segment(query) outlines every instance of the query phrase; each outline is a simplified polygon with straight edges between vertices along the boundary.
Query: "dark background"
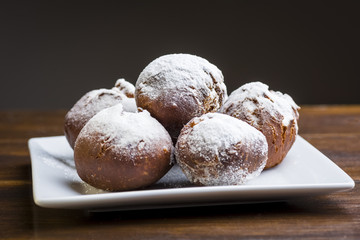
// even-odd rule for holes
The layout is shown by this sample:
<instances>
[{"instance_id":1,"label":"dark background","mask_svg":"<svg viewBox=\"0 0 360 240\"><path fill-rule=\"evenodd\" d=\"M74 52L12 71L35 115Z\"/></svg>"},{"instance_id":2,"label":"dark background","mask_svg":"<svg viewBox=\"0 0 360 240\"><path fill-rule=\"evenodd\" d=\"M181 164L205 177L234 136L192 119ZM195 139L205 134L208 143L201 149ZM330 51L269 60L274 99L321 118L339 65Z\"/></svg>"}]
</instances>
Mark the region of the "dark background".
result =
<instances>
[{"instance_id":1,"label":"dark background","mask_svg":"<svg viewBox=\"0 0 360 240\"><path fill-rule=\"evenodd\" d=\"M359 1L179 1L13 1L0 1L0 109L41 109L70 108L85 92L98 88L111 88L118 78L123 77L134 84L139 74L148 63L159 56L170 53L191 53L205 58L222 69L229 93L246 82L258 80L265 82L273 89L290 94L298 104L360 104L359 83L359 31Z\"/></svg>"}]
</instances>

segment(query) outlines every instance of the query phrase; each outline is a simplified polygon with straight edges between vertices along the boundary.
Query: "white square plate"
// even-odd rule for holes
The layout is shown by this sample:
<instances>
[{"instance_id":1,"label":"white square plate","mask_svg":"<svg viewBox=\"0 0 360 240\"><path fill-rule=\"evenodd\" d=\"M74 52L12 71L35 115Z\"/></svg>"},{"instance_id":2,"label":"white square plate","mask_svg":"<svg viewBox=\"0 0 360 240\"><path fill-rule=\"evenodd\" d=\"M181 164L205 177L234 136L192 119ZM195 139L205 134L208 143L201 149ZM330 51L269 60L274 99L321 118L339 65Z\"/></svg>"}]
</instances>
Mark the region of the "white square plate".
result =
<instances>
[{"instance_id":1,"label":"white square plate","mask_svg":"<svg viewBox=\"0 0 360 240\"><path fill-rule=\"evenodd\" d=\"M345 172L305 140L299 136L286 157L281 164L271 169L263 171L260 176L243 185L237 186L221 186L201 187L191 185L183 174L178 166L173 167L163 178L153 185L145 189L132 191L118 192L106 192L92 187L81 180L77 175L73 158L73 152L63 135L53 137L35 138L29 139L29 147L31 156L34 200L37 205L50 208L65 208L99 210L105 210L114 209L121 210L189 206L228 204L273 201L283 201L291 198L317 195L353 189L355 183Z\"/></svg>"}]
</instances>

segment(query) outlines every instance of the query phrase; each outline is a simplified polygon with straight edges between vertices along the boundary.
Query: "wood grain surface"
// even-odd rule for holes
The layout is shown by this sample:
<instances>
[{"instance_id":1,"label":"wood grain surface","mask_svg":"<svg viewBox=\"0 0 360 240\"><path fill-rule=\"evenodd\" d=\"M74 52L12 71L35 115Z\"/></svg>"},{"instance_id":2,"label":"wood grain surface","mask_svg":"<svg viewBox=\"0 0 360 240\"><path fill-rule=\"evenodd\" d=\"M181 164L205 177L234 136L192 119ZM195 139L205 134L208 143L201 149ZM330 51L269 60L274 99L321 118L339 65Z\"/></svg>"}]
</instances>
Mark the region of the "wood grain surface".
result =
<instances>
[{"instance_id":1,"label":"wood grain surface","mask_svg":"<svg viewBox=\"0 0 360 240\"><path fill-rule=\"evenodd\" d=\"M242 239L360 239L360 105L354 106L302 106L300 118L300 134L307 140L332 160L353 178L356 185L354 190L317 197L301 198L285 202L185 208L94 213L83 210L66 210L41 208L34 204L32 196L31 164L27 144L29 138L44 136L63 135L63 119L66 111L8 111L0 112L0 239Z\"/></svg>"}]
</instances>

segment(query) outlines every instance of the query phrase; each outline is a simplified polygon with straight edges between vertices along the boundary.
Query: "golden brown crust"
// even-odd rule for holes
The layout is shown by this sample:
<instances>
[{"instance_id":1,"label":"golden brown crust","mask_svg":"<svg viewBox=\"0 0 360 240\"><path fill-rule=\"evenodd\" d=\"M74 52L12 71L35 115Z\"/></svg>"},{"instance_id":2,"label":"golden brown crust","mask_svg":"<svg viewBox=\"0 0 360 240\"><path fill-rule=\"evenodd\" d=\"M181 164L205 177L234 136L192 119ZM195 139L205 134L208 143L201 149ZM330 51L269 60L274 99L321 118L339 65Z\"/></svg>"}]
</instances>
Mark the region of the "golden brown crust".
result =
<instances>
[{"instance_id":1,"label":"golden brown crust","mask_svg":"<svg viewBox=\"0 0 360 240\"><path fill-rule=\"evenodd\" d=\"M277 120L269 116L269 114L263 113L262 119L262 124L256 127L260 131L264 134L267 140L268 144L268 160L265 169L267 169L275 166L282 162L288 152L295 141L297 128L295 120L291 120L289 126L284 126L281 121L281 115ZM251 124L251 122L245 119L243 120Z\"/></svg>"},{"instance_id":2,"label":"golden brown crust","mask_svg":"<svg viewBox=\"0 0 360 240\"><path fill-rule=\"evenodd\" d=\"M147 186L155 182L167 173L170 168L170 151L164 147L164 142L153 143L151 152L141 151L134 149L124 150L121 154L113 149L117 142L111 141L95 141L88 138L78 140L75 149L75 155L77 172L81 179L94 187L110 191L120 191L136 189ZM94 136L95 139L101 139L101 136ZM131 154L133 157L129 158Z\"/></svg>"}]
</instances>

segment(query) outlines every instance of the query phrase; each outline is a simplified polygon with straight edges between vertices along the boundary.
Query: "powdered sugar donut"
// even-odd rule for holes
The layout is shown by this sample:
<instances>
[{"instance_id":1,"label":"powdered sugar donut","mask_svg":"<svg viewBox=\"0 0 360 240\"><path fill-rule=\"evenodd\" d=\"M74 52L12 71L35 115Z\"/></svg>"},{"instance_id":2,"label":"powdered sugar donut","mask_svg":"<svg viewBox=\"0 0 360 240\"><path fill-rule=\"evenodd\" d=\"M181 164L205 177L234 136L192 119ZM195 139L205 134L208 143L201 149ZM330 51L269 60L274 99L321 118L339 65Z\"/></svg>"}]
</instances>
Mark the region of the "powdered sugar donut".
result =
<instances>
[{"instance_id":1,"label":"powdered sugar donut","mask_svg":"<svg viewBox=\"0 0 360 240\"><path fill-rule=\"evenodd\" d=\"M272 167L278 164L284 159L294 142L298 131L298 121L299 115L298 111L300 108L289 95L276 91L271 91L268 86L260 82L252 82L242 86L233 92L231 94L220 110L220 112L224 113L245 121L259 130L266 136L268 144L268 159L266 168Z\"/></svg>"},{"instance_id":2,"label":"powdered sugar donut","mask_svg":"<svg viewBox=\"0 0 360 240\"><path fill-rule=\"evenodd\" d=\"M168 54L160 57L151 62L140 74L135 87L135 95L137 106L147 110L167 129L174 141L180 132L181 128L192 118L208 112L215 112L221 107L224 101L227 96L227 92L222 73L217 67L206 60L200 57L188 54Z\"/></svg>"},{"instance_id":3,"label":"powdered sugar donut","mask_svg":"<svg viewBox=\"0 0 360 240\"><path fill-rule=\"evenodd\" d=\"M123 112L121 103L112 107L103 110L90 119L81 131L76 141L74 151L74 158L78 174L81 179L93 186L105 190L116 191L136 189L150 185L160 179L171 168L173 147L171 138L163 126L146 111L135 113Z\"/></svg>"},{"instance_id":4,"label":"powdered sugar donut","mask_svg":"<svg viewBox=\"0 0 360 240\"><path fill-rule=\"evenodd\" d=\"M77 137L79 133L84 126L95 114L104 109L113 106L117 104L122 103L125 111L133 112L137 111L136 103L134 98L127 98L120 90L112 89L105 89L103 88L90 91L78 100L65 116L64 133L71 147L73 148Z\"/></svg>"},{"instance_id":5,"label":"powdered sugar donut","mask_svg":"<svg viewBox=\"0 0 360 240\"><path fill-rule=\"evenodd\" d=\"M196 117L187 124L182 129L177 141L175 151L176 160L189 180L195 184L206 185L236 185L241 184L259 175L265 166L267 158L268 147L265 136L260 132L245 122L224 114L218 113L209 113L200 117Z\"/></svg>"}]
</instances>

